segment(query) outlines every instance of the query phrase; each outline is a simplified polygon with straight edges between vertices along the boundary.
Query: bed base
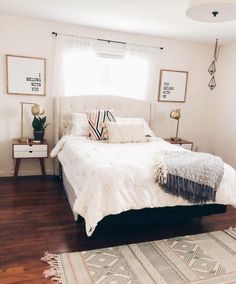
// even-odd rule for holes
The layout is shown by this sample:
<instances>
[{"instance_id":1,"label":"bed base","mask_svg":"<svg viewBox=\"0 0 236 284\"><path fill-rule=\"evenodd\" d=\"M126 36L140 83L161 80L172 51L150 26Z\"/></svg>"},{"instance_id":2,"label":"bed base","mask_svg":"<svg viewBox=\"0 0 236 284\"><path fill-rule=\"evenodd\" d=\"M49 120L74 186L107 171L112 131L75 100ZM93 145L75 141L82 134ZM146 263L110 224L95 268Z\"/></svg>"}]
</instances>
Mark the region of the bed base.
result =
<instances>
[{"instance_id":1,"label":"bed base","mask_svg":"<svg viewBox=\"0 0 236 284\"><path fill-rule=\"evenodd\" d=\"M72 187L66 177L64 173L63 169L61 170L62 174L62 178L63 182L64 190L67 196L68 201L72 211L74 218L75 221L79 220L77 219L81 220L82 216L80 219L77 213L75 211L74 213L73 206L76 199L76 195Z\"/></svg>"},{"instance_id":2,"label":"bed base","mask_svg":"<svg viewBox=\"0 0 236 284\"><path fill-rule=\"evenodd\" d=\"M137 210L132 210L125 212L123 212L117 215L108 216L103 219L101 223L108 225L116 224L118 225L127 224L131 225L156 224L161 223L174 222L193 218L197 218L214 214L218 214L225 213L227 209L227 205L215 204L209 204L207 205L180 206L171 207L155 208L148 208ZM79 219L83 222L83 217Z\"/></svg>"},{"instance_id":3,"label":"bed base","mask_svg":"<svg viewBox=\"0 0 236 284\"><path fill-rule=\"evenodd\" d=\"M107 216L102 220L98 223L105 226L118 225L129 225L129 226L157 224L163 224L176 222L185 221L192 218L202 218L200 217L216 214L220 214L225 213L227 209L227 205L215 204L208 205L182 206L171 207L155 208L148 208L137 210L132 210L120 213L121 214ZM83 217L77 215L77 222L83 225L85 222Z\"/></svg>"}]
</instances>

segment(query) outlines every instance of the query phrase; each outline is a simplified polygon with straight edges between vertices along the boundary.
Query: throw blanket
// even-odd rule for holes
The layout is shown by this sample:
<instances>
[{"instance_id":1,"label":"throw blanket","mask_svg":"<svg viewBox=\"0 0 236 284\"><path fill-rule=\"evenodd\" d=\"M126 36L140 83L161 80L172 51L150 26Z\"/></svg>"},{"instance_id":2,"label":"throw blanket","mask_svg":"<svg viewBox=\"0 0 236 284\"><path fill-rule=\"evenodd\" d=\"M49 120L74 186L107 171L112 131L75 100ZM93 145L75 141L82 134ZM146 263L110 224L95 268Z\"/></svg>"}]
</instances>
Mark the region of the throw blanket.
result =
<instances>
[{"instance_id":1,"label":"throw blanket","mask_svg":"<svg viewBox=\"0 0 236 284\"><path fill-rule=\"evenodd\" d=\"M170 152L163 152L159 155L157 163L155 166L155 181L168 193L178 196L180 196L192 203L205 203L208 201L215 201L216 192L224 173L224 165L221 158L210 154L186 151L176 152L168 151Z\"/></svg>"}]
</instances>

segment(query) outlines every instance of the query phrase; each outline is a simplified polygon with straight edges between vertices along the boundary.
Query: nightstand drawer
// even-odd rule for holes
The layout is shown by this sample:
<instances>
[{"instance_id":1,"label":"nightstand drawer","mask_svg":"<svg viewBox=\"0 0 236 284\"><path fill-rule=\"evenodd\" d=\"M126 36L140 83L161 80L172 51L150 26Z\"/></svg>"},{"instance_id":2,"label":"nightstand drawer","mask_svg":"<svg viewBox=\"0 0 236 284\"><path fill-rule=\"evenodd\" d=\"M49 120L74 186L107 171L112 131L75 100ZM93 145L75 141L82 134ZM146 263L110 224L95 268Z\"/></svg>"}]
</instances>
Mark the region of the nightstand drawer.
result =
<instances>
[{"instance_id":1,"label":"nightstand drawer","mask_svg":"<svg viewBox=\"0 0 236 284\"><path fill-rule=\"evenodd\" d=\"M190 150L191 152L192 148L192 144L186 144L182 143L184 144L175 144L175 145L183 148L187 150Z\"/></svg>"},{"instance_id":2,"label":"nightstand drawer","mask_svg":"<svg viewBox=\"0 0 236 284\"><path fill-rule=\"evenodd\" d=\"M47 150L45 151L36 151L30 150L28 151L14 151L13 156L13 158L46 158L47 156Z\"/></svg>"},{"instance_id":3,"label":"nightstand drawer","mask_svg":"<svg viewBox=\"0 0 236 284\"><path fill-rule=\"evenodd\" d=\"M47 151L47 145L43 144L38 144L40 145L13 145L13 151L16 152L21 152L36 151Z\"/></svg>"}]
</instances>

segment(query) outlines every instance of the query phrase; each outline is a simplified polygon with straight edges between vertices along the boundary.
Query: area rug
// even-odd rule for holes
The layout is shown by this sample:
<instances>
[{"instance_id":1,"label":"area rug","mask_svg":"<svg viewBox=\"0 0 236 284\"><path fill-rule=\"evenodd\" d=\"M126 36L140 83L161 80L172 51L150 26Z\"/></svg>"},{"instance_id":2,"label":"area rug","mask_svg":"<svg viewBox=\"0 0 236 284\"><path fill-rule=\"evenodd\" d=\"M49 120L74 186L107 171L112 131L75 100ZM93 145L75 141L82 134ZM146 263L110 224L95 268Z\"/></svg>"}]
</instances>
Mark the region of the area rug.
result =
<instances>
[{"instance_id":1,"label":"area rug","mask_svg":"<svg viewBox=\"0 0 236 284\"><path fill-rule=\"evenodd\" d=\"M156 241L112 247L87 251L71 253L65 253L58 255L46 252L42 260L47 262L52 267L43 273L46 278L50 277L54 280L64 284L152 284L156 283L161 284L180 284L185 283L218 284L231 284L236 283L236 229L232 228L228 230L174 238Z\"/></svg>"}]
</instances>

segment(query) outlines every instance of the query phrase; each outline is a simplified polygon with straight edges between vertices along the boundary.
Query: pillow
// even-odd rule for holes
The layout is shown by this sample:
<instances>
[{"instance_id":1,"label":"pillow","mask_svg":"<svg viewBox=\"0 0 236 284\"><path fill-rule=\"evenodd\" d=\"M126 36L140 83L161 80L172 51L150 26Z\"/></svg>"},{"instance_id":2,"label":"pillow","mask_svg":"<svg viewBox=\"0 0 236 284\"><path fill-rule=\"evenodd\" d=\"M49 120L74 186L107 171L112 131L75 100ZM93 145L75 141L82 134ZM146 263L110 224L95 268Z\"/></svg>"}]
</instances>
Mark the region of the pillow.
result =
<instances>
[{"instance_id":1,"label":"pillow","mask_svg":"<svg viewBox=\"0 0 236 284\"><path fill-rule=\"evenodd\" d=\"M145 136L148 137L156 137L155 135L147 123L143 118L137 118L121 117L117 117L117 122L119 122L131 124L142 124L144 127Z\"/></svg>"},{"instance_id":2,"label":"pillow","mask_svg":"<svg viewBox=\"0 0 236 284\"><path fill-rule=\"evenodd\" d=\"M72 120L71 133L69 134L76 136L84 136L88 137L89 135L89 126L86 114L78 113L73 113L71 114Z\"/></svg>"},{"instance_id":3,"label":"pillow","mask_svg":"<svg viewBox=\"0 0 236 284\"><path fill-rule=\"evenodd\" d=\"M129 143L146 142L145 133L143 124L137 124L131 123L131 124L119 122L106 122L106 128L108 133L109 139L109 143Z\"/></svg>"},{"instance_id":4,"label":"pillow","mask_svg":"<svg viewBox=\"0 0 236 284\"><path fill-rule=\"evenodd\" d=\"M86 112L89 126L90 126L90 138L93 140L104 140L108 138L105 135L105 123L108 121L114 122L116 121L114 111L112 110L90 110Z\"/></svg>"}]
</instances>

